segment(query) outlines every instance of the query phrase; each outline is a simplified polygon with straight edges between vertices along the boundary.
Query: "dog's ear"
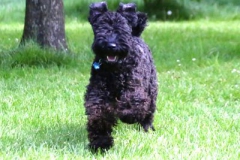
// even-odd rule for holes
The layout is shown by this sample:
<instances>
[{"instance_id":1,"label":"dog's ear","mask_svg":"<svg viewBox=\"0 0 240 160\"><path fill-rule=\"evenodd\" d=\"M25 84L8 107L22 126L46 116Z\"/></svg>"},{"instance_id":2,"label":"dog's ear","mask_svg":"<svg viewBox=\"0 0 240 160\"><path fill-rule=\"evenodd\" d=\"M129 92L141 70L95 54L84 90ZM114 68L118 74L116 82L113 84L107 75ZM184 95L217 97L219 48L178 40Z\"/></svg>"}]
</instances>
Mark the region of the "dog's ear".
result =
<instances>
[{"instance_id":1,"label":"dog's ear","mask_svg":"<svg viewBox=\"0 0 240 160\"><path fill-rule=\"evenodd\" d=\"M136 7L135 3L129 3L125 4L120 2L119 6L117 11L122 12L128 12L131 13L129 12L135 13L136 11Z\"/></svg>"},{"instance_id":2,"label":"dog's ear","mask_svg":"<svg viewBox=\"0 0 240 160\"><path fill-rule=\"evenodd\" d=\"M137 20L138 18L136 12L136 5L134 3L130 3L124 4L125 3L120 3L118 8L117 11L119 13L125 18L126 18L128 22L131 27L136 27L137 25Z\"/></svg>"},{"instance_id":3,"label":"dog's ear","mask_svg":"<svg viewBox=\"0 0 240 160\"><path fill-rule=\"evenodd\" d=\"M137 18L138 16L137 25L131 29L134 31L132 31L132 35L137 36L139 37L147 25L147 22L148 18L146 13L141 12L137 12Z\"/></svg>"},{"instance_id":4,"label":"dog's ear","mask_svg":"<svg viewBox=\"0 0 240 160\"><path fill-rule=\"evenodd\" d=\"M107 4L106 2L95 2L97 3L92 3L89 7L90 11L89 9L89 15L88 19L91 24L96 20L99 16L108 11Z\"/></svg>"},{"instance_id":5,"label":"dog's ear","mask_svg":"<svg viewBox=\"0 0 240 160\"><path fill-rule=\"evenodd\" d=\"M129 24L132 28L132 35L135 36L140 36L143 31L147 25L147 15L144 13L140 12L136 12L136 5L133 3L128 3L126 4L120 3L118 8L117 11L119 13L124 17L126 18Z\"/></svg>"}]
</instances>

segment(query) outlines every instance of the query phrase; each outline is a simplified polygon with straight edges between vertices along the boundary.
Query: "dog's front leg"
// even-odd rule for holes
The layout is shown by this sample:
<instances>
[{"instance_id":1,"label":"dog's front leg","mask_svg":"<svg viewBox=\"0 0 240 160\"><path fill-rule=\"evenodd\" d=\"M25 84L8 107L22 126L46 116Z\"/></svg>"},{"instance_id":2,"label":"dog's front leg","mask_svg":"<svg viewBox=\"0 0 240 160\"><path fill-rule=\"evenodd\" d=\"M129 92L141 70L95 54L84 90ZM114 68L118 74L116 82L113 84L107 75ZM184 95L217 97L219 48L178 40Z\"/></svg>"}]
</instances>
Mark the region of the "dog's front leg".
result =
<instances>
[{"instance_id":1,"label":"dog's front leg","mask_svg":"<svg viewBox=\"0 0 240 160\"><path fill-rule=\"evenodd\" d=\"M97 151L99 149L102 151L107 150L113 146L113 138L111 134L112 132L112 127L116 124L116 120L114 116L108 113L109 114L104 113L104 111L98 106L92 106L92 108L95 108L86 116L88 116L87 129L88 132L89 146L93 151ZM90 110L91 106L90 108L89 106L87 110Z\"/></svg>"}]
</instances>

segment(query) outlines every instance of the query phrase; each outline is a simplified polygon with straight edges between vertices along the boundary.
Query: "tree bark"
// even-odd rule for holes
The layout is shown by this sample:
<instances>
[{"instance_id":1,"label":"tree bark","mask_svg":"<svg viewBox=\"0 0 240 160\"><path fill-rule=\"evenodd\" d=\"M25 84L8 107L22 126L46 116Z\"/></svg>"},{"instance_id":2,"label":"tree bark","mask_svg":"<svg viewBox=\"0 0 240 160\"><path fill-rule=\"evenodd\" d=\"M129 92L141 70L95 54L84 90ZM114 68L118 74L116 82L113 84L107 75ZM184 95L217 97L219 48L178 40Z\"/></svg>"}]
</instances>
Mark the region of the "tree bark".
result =
<instances>
[{"instance_id":1,"label":"tree bark","mask_svg":"<svg viewBox=\"0 0 240 160\"><path fill-rule=\"evenodd\" d=\"M64 20L63 5L63 1L61 0L26 0L25 22L24 27L23 35L20 44L24 44L27 40L32 40L36 42L42 47L48 47L53 48L57 50L67 50L67 44L66 44Z\"/></svg>"}]
</instances>

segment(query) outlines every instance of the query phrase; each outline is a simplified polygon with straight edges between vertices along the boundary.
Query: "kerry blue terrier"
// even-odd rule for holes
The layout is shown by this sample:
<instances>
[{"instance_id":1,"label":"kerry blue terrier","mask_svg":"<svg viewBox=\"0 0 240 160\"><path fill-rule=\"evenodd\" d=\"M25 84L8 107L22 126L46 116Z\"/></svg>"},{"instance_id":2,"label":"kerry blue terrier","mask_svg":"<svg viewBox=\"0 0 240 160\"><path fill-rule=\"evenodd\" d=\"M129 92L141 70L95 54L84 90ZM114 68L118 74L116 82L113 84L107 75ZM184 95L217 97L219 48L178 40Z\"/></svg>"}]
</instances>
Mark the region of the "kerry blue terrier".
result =
<instances>
[{"instance_id":1,"label":"kerry blue terrier","mask_svg":"<svg viewBox=\"0 0 240 160\"><path fill-rule=\"evenodd\" d=\"M90 5L90 13L88 19L92 27L94 34L94 40L92 47L95 57L91 70L91 75L85 96L85 103L86 113L88 117L87 127L89 142L90 142L89 147L94 150L100 149L103 150L109 149L113 144L113 139L111 135L113 126L117 124L117 119L120 119L122 122L130 124L137 123L141 125L146 132L151 128L153 131L153 117L156 107L156 101L158 88L157 83L156 69L153 63L152 55L148 47L140 37L142 32L146 26L147 20L146 13L136 12L136 5L132 3L125 4L121 3L116 11L108 11L106 2L101 2L99 3L94 3Z\"/></svg>"}]
</instances>

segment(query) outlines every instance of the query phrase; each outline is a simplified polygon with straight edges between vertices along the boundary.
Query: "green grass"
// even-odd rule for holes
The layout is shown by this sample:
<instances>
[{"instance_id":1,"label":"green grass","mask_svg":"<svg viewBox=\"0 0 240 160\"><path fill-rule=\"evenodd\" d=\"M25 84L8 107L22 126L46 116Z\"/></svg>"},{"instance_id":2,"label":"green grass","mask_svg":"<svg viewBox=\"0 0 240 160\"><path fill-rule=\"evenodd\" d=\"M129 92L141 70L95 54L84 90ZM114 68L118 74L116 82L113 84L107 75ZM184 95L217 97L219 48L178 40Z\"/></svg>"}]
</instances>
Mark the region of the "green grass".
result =
<instances>
[{"instance_id":1,"label":"green grass","mask_svg":"<svg viewBox=\"0 0 240 160\"><path fill-rule=\"evenodd\" d=\"M65 0L66 26L66 32L70 53L59 53L49 50L42 50L36 45L30 42L26 47L19 47L19 41L23 32L24 10L25 0L0 0L0 102L0 159L225 159L240 159L239 143L240 135L240 62L239 21L233 21L239 19L239 0L222 0L217 3L213 1L204 1L200 4L189 0L182 1L196 18L205 20L186 22L151 22L142 36L152 50L158 73L159 87L159 93L154 123L156 132L145 133L135 125L127 125L120 122L114 129L115 146L104 155L93 154L86 149L87 144L86 119L83 103L83 97L89 77L91 63L93 56L90 46L93 38L90 25L84 21L87 15L87 6L91 1L85 0L80 3L70 0ZM116 5L118 1L111 1L110 8ZM213 19L214 21L209 21L205 19ZM140 5L140 1L134 0Z\"/></svg>"},{"instance_id":2,"label":"green grass","mask_svg":"<svg viewBox=\"0 0 240 160\"><path fill-rule=\"evenodd\" d=\"M30 44L25 48L17 48L21 37L23 26L20 24L0 25L0 36L2 40L0 44L0 148L0 159L225 159L240 159L239 147L240 131L240 78L240 58L239 25L237 21L214 22L204 21L195 22L161 23L157 22L151 23L144 33L143 37L152 50L158 73L159 85L159 93L154 123L156 132L145 133L135 125L128 125L121 123L114 129L113 135L115 139L115 146L104 155L93 154L86 149L87 143L86 120L83 104L83 97L89 76L91 61L93 57L91 52L92 32L89 24L74 22L66 24L66 30L69 47L72 52L68 55L62 53L57 56L55 52L41 50L38 46Z\"/></svg>"}]
</instances>

